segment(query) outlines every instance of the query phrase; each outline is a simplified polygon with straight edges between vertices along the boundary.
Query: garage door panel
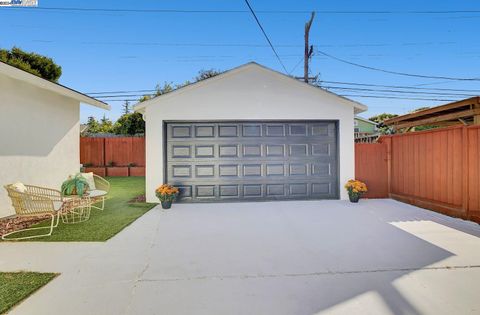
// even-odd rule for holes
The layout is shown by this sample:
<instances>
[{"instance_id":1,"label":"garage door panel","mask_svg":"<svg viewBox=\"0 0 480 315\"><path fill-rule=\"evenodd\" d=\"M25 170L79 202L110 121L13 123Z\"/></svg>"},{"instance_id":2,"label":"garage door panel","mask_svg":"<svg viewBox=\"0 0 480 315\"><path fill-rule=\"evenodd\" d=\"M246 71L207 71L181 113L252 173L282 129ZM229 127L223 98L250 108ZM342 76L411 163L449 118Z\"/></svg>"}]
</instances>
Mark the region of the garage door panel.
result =
<instances>
[{"instance_id":1,"label":"garage door panel","mask_svg":"<svg viewBox=\"0 0 480 315\"><path fill-rule=\"evenodd\" d=\"M195 137L202 138L208 138L215 137L215 126L213 125L197 125L194 127L195 133Z\"/></svg>"},{"instance_id":2,"label":"garage door panel","mask_svg":"<svg viewBox=\"0 0 480 315\"><path fill-rule=\"evenodd\" d=\"M266 197L274 197L285 196L285 185L283 184L266 184Z\"/></svg>"},{"instance_id":3,"label":"garage door panel","mask_svg":"<svg viewBox=\"0 0 480 315\"><path fill-rule=\"evenodd\" d=\"M246 144L248 145L243 145L243 156L246 157L261 157L262 155L262 145L260 144Z\"/></svg>"},{"instance_id":4,"label":"garage door panel","mask_svg":"<svg viewBox=\"0 0 480 315\"><path fill-rule=\"evenodd\" d=\"M285 132L285 125L283 124L266 124L265 127L265 136L268 137L285 137L286 133Z\"/></svg>"},{"instance_id":5,"label":"garage door panel","mask_svg":"<svg viewBox=\"0 0 480 315\"><path fill-rule=\"evenodd\" d=\"M174 158L190 158L192 157L191 146L185 145L171 145L170 148L169 152L171 152L171 157Z\"/></svg>"},{"instance_id":6,"label":"garage door panel","mask_svg":"<svg viewBox=\"0 0 480 315\"><path fill-rule=\"evenodd\" d=\"M218 125L218 136L221 137L225 138L226 137L238 137L238 126L233 124L225 125L222 124Z\"/></svg>"},{"instance_id":7,"label":"garage door panel","mask_svg":"<svg viewBox=\"0 0 480 315\"><path fill-rule=\"evenodd\" d=\"M227 198L240 198L240 185L220 185L219 187L219 191L220 197Z\"/></svg>"},{"instance_id":8,"label":"garage door panel","mask_svg":"<svg viewBox=\"0 0 480 315\"><path fill-rule=\"evenodd\" d=\"M231 145L225 144L227 145L218 145L218 150L220 159L221 158L227 158L232 157L237 158L239 155L238 151L239 153L238 145Z\"/></svg>"},{"instance_id":9,"label":"garage door panel","mask_svg":"<svg viewBox=\"0 0 480 315\"><path fill-rule=\"evenodd\" d=\"M228 178L234 177L238 177L239 175L239 165L233 164L226 164L224 165L220 165L218 166L219 170L219 176L222 177L230 177Z\"/></svg>"},{"instance_id":10,"label":"garage door panel","mask_svg":"<svg viewBox=\"0 0 480 315\"><path fill-rule=\"evenodd\" d=\"M257 138L262 136L262 125L260 124L243 124L242 127L242 136L245 137L257 137Z\"/></svg>"},{"instance_id":11,"label":"garage door panel","mask_svg":"<svg viewBox=\"0 0 480 315\"><path fill-rule=\"evenodd\" d=\"M259 177L282 176L287 178L293 176L308 176L330 178L334 179L336 175L335 163L326 162L304 163L275 163L275 160L270 163L253 163L231 164L221 164L217 165L213 163L196 163L187 161L183 163L170 165L168 173L168 178L188 178L194 180L200 176L204 182L209 177L213 180L220 180L221 177L229 177L225 180L231 180L231 177Z\"/></svg>"},{"instance_id":12,"label":"garage door panel","mask_svg":"<svg viewBox=\"0 0 480 315\"><path fill-rule=\"evenodd\" d=\"M321 196L327 196L331 194L332 190L332 184L328 182L323 182L325 183L314 183L311 185L312 191L312 195Z\"/></svg>"},{"instance_id":13,"label":"garage door panel","mask_svg":"<svg viewBox=\"0 0 480 315\"><path fill-rule=\"evenodd\" d=\"M191 202L233 200L264 200L338 198L337 149L336 122L236 122L166 123L166 146L167 152L166 181L180 188L180 201Z\"/></svg>"},{"instance_id":14,"label":"garage door panel","mask_svg":"<svg viewBox=\"0 0 480 315\"><path fill-rule=\"evenodd\" d=\"M192 191L193 187L190 185L186 185L176 184L176 185L179 189L179 197L182 199L191 198L193 195ZM175 183L174 181L173 183Z\"/></svg>"},{"instance_id":15,"label":"garage door panel","mask_svg":"<svg viewBox=\"0 0 480 315\"><path fill-rule=\"evenodd\" d=\"M191 136L191 126L185 125L171 125L170 128L170 133L169 133L172 138L190 138Z\"/></svg>"},{"instance_id":16,"label":"garage door panel","mask_svg":"<svg viewBox=\"0 0 480 315\"><path fill-rule=\"evenodd\" d=\"M211 199L215 198L215 189L216 189L215 185L196 185L195 188L196 186L195 192L196 190L195 197L200 198L202 198L207 199L205 198Z\"/></svg>"}]
</instances>

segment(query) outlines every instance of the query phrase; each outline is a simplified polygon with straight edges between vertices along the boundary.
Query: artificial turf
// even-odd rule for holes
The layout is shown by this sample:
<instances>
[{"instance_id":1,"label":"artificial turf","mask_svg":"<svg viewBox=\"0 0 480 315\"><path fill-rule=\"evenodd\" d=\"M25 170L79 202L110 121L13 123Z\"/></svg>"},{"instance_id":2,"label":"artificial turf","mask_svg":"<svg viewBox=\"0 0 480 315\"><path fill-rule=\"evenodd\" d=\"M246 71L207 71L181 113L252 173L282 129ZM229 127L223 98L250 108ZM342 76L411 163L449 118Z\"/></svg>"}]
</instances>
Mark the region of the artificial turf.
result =
<instances>
[{"instance_id":1,"label":"artificial turf","mask_svg":"<svg viewBox=\"0 0 480 315\"><path fill-rule=\"evenodd\" d=\"M58 275L54 273L19 272L0 272L0 314L4 314L16 305L46 284Z\"/></svg>"}]
</instances>

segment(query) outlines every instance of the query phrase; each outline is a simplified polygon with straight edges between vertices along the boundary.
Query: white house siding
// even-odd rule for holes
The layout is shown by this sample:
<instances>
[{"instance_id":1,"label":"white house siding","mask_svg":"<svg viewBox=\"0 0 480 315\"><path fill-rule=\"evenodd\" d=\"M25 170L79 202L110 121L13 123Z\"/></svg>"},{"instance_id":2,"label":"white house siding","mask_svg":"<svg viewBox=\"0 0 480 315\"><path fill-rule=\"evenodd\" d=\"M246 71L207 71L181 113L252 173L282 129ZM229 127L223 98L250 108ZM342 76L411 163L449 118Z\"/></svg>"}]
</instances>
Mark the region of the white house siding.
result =
<instances>
[{"instance_id":1,"label":"white house siding","mask_svg":"<svg viewBox=\"0 0 480 315\"><path fill-rule=\"evenodd\" d=\"M155 188L163 182L163 167L165 162L163 156L163 121L176 120L190 121L203 120L307 120L323 119L339 121L339 173L341 199L349 198L343 188L343 183L354 177L354 108L351 102L335 95L293 80L275 72L256 66L251 66L236 70L226 74L220 78L211 79L155 99L145 108L146 126L146 193L147 201L152 202L158 201L154 193Z\"/></svg>"},{"instance_id":2,"label":"white house siding","mask_svg":"<svg viewBox=\"0 0 480 315\"><path fill-rule=\"evenodd\" d=\"M3 185L19 181L23 183L48 187L59 189L62 182L68 174L79 172L79 102L53 92L38 88L28 83L0 74L0 186L0 217L15 214Z\"/></svg>"}]
</instances>

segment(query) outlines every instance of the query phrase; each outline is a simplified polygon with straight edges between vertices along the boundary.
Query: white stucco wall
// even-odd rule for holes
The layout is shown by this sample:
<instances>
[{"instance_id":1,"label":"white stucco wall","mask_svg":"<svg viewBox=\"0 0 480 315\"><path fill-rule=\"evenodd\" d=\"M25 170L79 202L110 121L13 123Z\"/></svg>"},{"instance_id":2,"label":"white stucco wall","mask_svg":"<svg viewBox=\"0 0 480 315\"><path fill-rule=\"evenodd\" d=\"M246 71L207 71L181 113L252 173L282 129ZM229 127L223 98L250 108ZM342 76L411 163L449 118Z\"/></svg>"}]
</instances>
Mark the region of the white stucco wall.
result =
<instances>
[{"instance_id":1,"label":"white stucco wall","mask_svg":"<svg viewBox=\"0 0 480 315\"><path fill-rule=\"evenodd\" d=\"M146 196L148 202L158 202L154 193L155 188L163 183L163 120L178 120L191 121L200 120L303 120L328 119L339 121L339 143L340 185L341 199L349 198L343 188L343 184L349 179L354 178L354 109L351 102L334 95L292 80L281 75L257 66L244 68L224 76L220 79L213 78L204 84L203 82L153 100L145 109L146 127Z\"/></svg>"},{"instance_id":2,"label":"white stucco wall","mask_svg":"<svg viewBox=\"0 0 480 315\"><path fill-rule=\"evenodd\" d=\"M79 102L74 100L18 80L0 74L0 186L0 217L15 214L3 186L6 184L19 181L28 184L43 186L59 189L62 182L68 174L79 172Z\"/></svg>"}]
</instances>

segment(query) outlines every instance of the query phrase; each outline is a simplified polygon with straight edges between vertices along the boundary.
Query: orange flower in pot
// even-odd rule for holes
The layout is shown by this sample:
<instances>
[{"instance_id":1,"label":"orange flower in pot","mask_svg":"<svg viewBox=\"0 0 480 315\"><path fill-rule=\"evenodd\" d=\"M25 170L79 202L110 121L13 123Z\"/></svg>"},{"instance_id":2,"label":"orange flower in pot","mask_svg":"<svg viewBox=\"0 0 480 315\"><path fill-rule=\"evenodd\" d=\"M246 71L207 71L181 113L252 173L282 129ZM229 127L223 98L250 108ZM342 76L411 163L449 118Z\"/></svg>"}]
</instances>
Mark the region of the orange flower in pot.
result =
<instances>
[{"instance_id":1,"label":"orange flower in pot","mask_svg":"<svg viewBox=\"0 0 480 315\"><path fill-rule=\"evenodd\" d=\"M176 198L179 193L179 189L178 188L171 185L165 184L163 184L155 190L156 195L159 200L161 201L162 208L165 209L170 209L172 203Z\"/></svg>"},{"instance_id":2,"label":"orange flower in pot","mask_svg":"<svg viewBox=\"0 0 480 315\"><path fill-rule=\"evenodd\" d=\"M345 188L348 192L349 198L351 202L356 203L358 202L362 194L366 193L368 191L367 186L366 184L358 180L350 180L345 184Z\"/></svg>"}]
</instances>

